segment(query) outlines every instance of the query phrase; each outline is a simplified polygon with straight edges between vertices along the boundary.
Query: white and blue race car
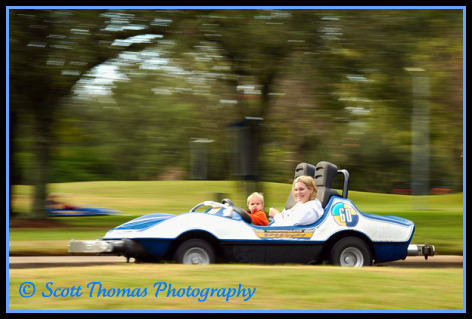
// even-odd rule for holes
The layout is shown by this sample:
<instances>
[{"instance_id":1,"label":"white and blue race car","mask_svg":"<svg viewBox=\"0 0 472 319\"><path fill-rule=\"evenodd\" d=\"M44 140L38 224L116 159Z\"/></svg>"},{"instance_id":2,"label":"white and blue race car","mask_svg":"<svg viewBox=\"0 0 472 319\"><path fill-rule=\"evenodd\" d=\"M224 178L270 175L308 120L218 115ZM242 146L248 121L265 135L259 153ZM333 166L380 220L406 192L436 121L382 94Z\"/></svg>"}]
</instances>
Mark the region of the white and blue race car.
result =
<instances>
[{"instance_id":1,"label":"white and blue race car","mask_svg":"<svg viewBox=\"0 0 472 319\"><path fill-rule=\"evenodd\" d=\"M434 256L434 246L410 244L415 228L414 223L406 219L392 216L383 216L360 212L354 204L347 198L349 174L346 170L338 170L334 163L320 162L316 166L300 162L295 171L295 176L308 175L314 177L318 190L318 197L324 208L324 215L313 224L304 226L257 226L252 224L250 216L242 209L235 206L228 198L221 202L205 201L192 208L189 212L177 215L157 213L141 216L112 229L101 239L87 241L71 240L69 246L69 253L89 253L122 255L140 261L173 261L185 264L238 263L295 263L316 264L327 263L344 266L362 266L404 259L410 255ZM344 176L342 195L332 188L333 179L340 174ZM293 197L290 192L285 208L289 208L295 204Z\"/></svg>"}]
</instances>

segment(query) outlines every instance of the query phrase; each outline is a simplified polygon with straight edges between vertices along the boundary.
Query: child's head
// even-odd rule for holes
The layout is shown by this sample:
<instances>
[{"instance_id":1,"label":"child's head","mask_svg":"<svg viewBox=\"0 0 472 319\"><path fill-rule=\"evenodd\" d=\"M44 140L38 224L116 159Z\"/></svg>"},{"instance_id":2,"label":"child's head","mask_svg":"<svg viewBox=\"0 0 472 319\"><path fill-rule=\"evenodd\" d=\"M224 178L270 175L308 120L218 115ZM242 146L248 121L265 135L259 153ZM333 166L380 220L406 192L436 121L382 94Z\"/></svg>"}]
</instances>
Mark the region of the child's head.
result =
<instances>
[{"instance_id":1,"label":"child's head","mask_svg":"<svg viewBox=\"0 0 472 319\"><path fill-rule=\"evenodd\" d=\"M247 199L247 206L251 213L254 212L259 211L264 209L264 198L263 194L258 192L253 192Z\"/></svg>"}]
</instances>

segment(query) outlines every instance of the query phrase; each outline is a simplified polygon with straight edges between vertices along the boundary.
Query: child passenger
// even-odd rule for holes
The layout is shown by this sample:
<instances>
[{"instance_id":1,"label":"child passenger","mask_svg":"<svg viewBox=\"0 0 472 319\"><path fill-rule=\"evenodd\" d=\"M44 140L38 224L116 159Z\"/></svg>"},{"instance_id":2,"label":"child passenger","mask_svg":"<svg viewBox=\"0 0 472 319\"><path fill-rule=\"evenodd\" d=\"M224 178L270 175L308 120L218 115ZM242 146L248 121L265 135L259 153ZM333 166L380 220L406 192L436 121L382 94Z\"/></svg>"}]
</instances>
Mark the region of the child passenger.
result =
<instances>
[{"instance_id":1,"label":"child passenger","mask_svg":"<svg viewBox=\"0 0 472 319\"><path fill-rule=\"evenodd\" d=\"M252 218L252 222L254 225L267 226L269 225L269 223L266 215L264 211L264 199L263 194L258 192L253 192L247 199L247 205L249 210L248 213L251 217Z\"/></svg>"}]
</instances>

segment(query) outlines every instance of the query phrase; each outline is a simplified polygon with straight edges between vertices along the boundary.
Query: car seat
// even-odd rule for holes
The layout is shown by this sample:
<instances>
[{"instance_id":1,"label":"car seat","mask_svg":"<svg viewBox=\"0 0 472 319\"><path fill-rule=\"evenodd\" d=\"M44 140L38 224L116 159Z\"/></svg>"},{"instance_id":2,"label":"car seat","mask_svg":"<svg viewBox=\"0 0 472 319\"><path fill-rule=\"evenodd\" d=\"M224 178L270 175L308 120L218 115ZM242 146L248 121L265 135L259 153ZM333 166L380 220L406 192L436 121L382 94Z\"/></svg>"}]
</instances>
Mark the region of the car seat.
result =
<instances>
[{"instance_id":1,"label":"car seat","mask_svg":"<svg viewBox=\"0 0 472 319\"><path fill-rule=\"evenodd\" d=\"M295 179L300 176L311 176L311 177L315 178L315 171L316 167L314 165L306 163L300 163L296 166L295 171L294 179ZM293 207L296 203L293 195L292 189L289 194L285 205L285 209L289 209Z\"/></svg>"},{"instance_id":2,"label":"car seat","mask_svg":"<svg viewBox=\"0 0 472 319\"><path fill-rule=\"evenodd\" d=\"M345 186L343 190L343 197L347 198L347 183L348 175L347 171L343 170L338 171L337 166L329 162L321 161L316 166L306 163L299 163L296 168L295 171L294 179L300 176L310 176L314 178L318 191L317 198L322 203L322 207L325 208L330 199L333 195L340 196L338 192L332 188L333 179L340 173L344 174L345 178ZM296 203L291 189L285 205L285 209L291 209Z\"/></svg>"},{"instance_id":3,"label":"car seat","mask_svg":"<svg viewBox=\"0 0 472 319\"><path fill-rule=\"evenodd\" d=\"M332 183L334 178L338 175L338 171L337 166L329 162L321 161L316 166L315 175L314 177L318 192L317 197L320 201L322 203L322 207L325 208L328 203L329 199L333 196L340 196L338 192L334 189L332 189Z\"/></svg>"}]
</instances>

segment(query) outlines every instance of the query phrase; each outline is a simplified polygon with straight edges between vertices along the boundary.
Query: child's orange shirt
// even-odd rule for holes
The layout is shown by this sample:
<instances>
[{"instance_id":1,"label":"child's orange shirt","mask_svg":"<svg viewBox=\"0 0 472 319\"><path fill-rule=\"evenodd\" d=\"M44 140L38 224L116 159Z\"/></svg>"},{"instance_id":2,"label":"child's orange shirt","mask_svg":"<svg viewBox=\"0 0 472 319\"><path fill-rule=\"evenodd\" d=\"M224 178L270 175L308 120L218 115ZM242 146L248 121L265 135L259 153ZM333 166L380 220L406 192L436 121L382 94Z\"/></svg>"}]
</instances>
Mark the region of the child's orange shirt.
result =
<instances>
[{"instance_id":1,"label":"child's orange shirt","mask_svg":"<svg viewBox=\"0 0 472 319\"><path fill-rule=\"evenodd\" d=\"M266 226L270 225L269 224L267 217L263 209L262 210L251 213L249 210L248 212L252 219L252 223L255 225Z\"/></svg>"}]
</instances>

